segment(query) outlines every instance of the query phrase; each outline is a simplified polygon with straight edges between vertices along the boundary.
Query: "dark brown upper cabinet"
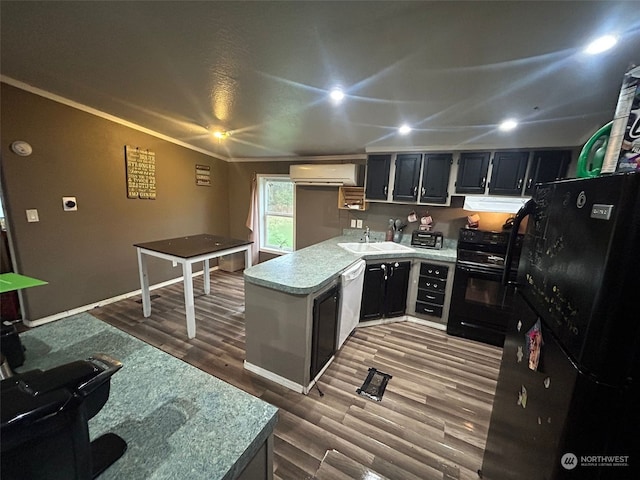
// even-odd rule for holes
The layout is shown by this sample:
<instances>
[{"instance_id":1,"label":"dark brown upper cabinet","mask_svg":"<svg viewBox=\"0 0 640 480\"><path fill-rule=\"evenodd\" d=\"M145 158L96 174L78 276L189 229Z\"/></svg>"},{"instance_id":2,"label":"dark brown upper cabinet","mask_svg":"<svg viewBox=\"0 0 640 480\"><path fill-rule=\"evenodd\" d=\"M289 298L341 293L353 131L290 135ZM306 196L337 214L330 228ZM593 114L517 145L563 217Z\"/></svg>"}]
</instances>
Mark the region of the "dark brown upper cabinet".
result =
<instances>
[{"instance_id":1,"label":"dark brown upper cabinet","mask_svg":"<svg viewBox=\"0 0 640 480\"><path fill-rule=\"evenodd\" d=\"M393 192L393 201L401 201L416 202L418 195L418 184L420 177L420 171L422 156L421 154L399 154L396 156L395 169L395 176Z\"/></svg>"},{"instance_id":2,"label":"dark brown upper cabinet","mask_svg":"<svg viewBox=\"0 0 640 480\"><path fill-rule=\"evenodd\" d=\"M367 161L367 168L365 194L366 199L371 200L387 200L391 161L391 155L369 155Z\"/></svg>"},{"instance_id":3,"label":"dark brown upper cabinet","mask_svg":"<svg viewBox=\"0 0 640 480\"><path fill-rule=\"evenodd\" d=\"M506 151L502 152L495 152L493 160L493 166L489 188L489 194L498 195L510 195L517 196L522 194L529 155L529 151Z\"/></svg>"},{"instance_id":4,"label":"dark brown upper cabinet","mask_svg":"<svg viewBox=\"0 0 640 480\"><path fill-rule=\"evenodd\" d=\"M485 193L486 183L490 157L490 152L462 152L458 162L458 170L456 182L456 193L481 194Z\"/></svg>"},{"instance_id":5,"label":"dark brown upper cabinet","mask_svg":"<svg viewBox=\"0 0 640 480\"><path fill-rule=\"evenodd\" d=\"M534 152L525 187L525 194L529 195L533 194L536 183L542 183L561 179L566 177L568 167L571 161L571 150L547 150L545 151L536 151Z\"/></svg>"},{"instance_id":6,"label":"dark brown upper cabinet","mask_svg":"<svg viewBox=\"0 0 640 480\"><path fill-rule=\"evenodd\" d=\"M424 154L424 160L420 196L420 202L427 203L446 203L448 198L448 189L450 173L452 162L452 154L447 153L441 154Z\"/></svg>"}]
</instances>

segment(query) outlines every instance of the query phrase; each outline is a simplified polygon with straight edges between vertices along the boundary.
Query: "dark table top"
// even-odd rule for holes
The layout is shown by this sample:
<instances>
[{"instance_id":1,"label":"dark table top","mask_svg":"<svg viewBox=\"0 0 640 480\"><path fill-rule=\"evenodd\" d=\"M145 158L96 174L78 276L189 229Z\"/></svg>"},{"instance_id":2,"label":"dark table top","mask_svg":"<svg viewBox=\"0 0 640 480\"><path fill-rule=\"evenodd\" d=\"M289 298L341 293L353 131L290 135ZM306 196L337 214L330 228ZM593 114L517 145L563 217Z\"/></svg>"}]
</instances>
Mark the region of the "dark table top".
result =
<instances>
[{"instance_id":1,"label":"dark table top","mask_svg":"<svg viewBox=\"0 0 640 480\"><path fill-rule=\"evenodd\" d=\"M221 251L253 243L252 241L236 239L227 237L205 234L194 235L143 243L134 244L133 246L183 258L189 258Z\"/></svg>"}]
</instances>

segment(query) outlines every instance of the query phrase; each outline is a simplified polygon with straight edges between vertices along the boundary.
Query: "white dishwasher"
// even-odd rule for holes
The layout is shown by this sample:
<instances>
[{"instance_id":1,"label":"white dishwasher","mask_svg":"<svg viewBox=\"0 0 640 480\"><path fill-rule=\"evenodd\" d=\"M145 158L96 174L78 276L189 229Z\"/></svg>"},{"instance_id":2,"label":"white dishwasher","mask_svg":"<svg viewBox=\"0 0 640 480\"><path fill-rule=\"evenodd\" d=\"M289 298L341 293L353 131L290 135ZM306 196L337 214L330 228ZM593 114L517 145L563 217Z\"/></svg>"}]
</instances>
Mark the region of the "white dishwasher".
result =
<instances>
[{"instance_id":1,"label":"white dishwasher","mask_svg":"<svg viewBox=\"0 0 640 480\"><path fill-rule=\"evenodd\" d=\"M359 323L362 292L366 263L363 259L352 265L341 274L341 303L339 319L339 335L337 348L339 349L350 334Z\"/></svg>"}]
</instances>

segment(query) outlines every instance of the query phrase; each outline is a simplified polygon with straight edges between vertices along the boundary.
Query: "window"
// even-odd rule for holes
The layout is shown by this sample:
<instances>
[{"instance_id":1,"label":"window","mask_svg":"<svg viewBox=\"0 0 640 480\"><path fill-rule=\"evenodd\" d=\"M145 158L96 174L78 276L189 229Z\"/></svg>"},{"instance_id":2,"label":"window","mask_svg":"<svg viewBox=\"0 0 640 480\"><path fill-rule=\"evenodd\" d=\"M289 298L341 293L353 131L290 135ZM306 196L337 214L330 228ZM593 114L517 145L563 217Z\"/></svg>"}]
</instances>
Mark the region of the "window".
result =
<instances>
[{"instance_id":1,"label":"window","mask_svg":"<svg viewBox=\"0 0 640 480\"><path fill-rule=\"evenodd\" d=\"M293 182L286 176L258 176L259 207L260 213L260 250L272 253L287 253L294 251L294 239L295 223L294 218L295 190Z\"/></svg>"}]
</instances>

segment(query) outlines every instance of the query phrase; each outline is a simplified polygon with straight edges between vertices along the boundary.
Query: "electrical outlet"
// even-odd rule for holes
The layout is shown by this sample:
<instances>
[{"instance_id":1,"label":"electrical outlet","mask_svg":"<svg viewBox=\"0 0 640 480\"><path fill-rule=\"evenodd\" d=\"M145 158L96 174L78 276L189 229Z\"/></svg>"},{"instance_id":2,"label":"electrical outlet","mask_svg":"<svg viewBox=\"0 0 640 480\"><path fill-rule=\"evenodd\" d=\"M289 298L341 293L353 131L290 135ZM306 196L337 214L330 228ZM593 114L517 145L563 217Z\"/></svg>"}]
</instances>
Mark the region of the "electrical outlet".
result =
<instances>
[{"instance_id":1,"label":"electrical outlet","mask_svg":"<svg viewBox=\"0 0 640 480\"><path fill-rule=\"evenodd\" d=\"M351 220L350 224L351 228L356 228L356 219L351 219Z\"/></svg>"},{"instance_id":2,"label":"electrical outlet","mask_svg":"<svg viewBox=\"0 0 640 480\"><path fill-rule=\"evenodd\" d=\"M38 211L37 209L27 209L26 212L27 221L30 222L39 222L39 218Z\"/></svg>"},{"instance_id":3,"label":"electrical outlet","mask_svg":"<svg viewBox=\"0 0 640 480\"><path fill-rule=\"evenodd\" d=\"M358 219L357 222L356 228L361 228L363 227L363 223L362 219Z\"/></svg>"}]
</instances>

